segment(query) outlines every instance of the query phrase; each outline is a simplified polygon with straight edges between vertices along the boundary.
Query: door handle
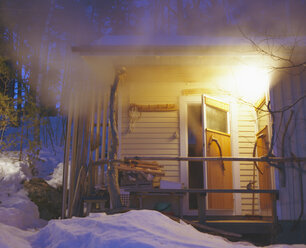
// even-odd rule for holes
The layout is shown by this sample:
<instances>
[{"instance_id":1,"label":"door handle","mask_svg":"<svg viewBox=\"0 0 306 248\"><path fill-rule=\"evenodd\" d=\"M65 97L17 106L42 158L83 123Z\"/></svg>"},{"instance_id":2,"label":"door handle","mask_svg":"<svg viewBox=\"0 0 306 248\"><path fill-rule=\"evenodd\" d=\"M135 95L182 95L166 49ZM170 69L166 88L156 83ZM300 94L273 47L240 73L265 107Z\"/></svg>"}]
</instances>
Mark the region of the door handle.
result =
<instances>
[{"instance_id":1,"label":"door handle","mask_svg":"<svg viewBox=\"0 0 306 248\"><path fill-rule=\"evenodd\" d=\"M222 159L222 150L220 145L217 139L212 135L209 140L208 147L210 147L210 146L214 141L218 147L221 160L221 166L223 171L225 171L224 161Z\"/></svg>"},{"instance_id":2,"label":"door handle","mask_svg":"<svg viewBox=\"0 0 306 248\"><path fill-rule=\"evenodd\" d=\"M259 138L263 138L264 137L263 133L262 135L258 136L256 139L253 150L253 157L255 157L256 153L257 143ZM254 165L261 175L263 175L263 172L261 170L258 166L256 161L252 162L254 163Z\"/></svg>"}]
</instances>

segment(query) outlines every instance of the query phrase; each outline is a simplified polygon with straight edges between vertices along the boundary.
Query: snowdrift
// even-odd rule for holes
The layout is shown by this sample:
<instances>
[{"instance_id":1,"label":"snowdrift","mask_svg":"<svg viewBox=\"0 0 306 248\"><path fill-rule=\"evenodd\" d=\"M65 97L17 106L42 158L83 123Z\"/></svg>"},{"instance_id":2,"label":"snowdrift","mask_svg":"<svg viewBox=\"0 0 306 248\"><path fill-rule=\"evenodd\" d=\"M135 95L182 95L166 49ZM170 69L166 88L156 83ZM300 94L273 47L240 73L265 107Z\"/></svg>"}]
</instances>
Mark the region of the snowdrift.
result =
<instances>
[{"instance_id":1,"label":"snowdrift","mask_svg":"<svg viewBox=\"0 0 306 248\"><path fill-rule=\"evenodd\" d=\"M126 213L113 215L107 215L103 213L92 214L86 218L75 218L64 220L53 220L36 234L28 239L34 248L45 247L107 247L149 247L237 247L250 247L250 244L232 243L222 238L199 232L191 226L184 223L178 223L158 212L149 210L134 210Z\"/></svg>"}]
</instances>

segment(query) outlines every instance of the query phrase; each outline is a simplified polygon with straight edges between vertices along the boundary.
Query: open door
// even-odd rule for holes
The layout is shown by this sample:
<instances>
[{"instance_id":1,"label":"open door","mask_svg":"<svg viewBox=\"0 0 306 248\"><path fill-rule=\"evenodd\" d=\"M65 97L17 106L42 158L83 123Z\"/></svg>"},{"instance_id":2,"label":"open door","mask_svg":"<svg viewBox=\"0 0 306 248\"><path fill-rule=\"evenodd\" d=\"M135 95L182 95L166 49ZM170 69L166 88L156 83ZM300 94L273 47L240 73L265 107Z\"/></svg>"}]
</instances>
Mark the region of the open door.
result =
<instances>
[{"instance_id":1,"label":"open door","mask_svg":"<svg viewBox=\"0 0 306 248\"><path fill-rule=\"evenodd\" d=\"M188 157L203 157L203 115L202 106L200 102L196 103L188 104ZM204 166L202 161L188 161L188 187L191 189L204 189L204 169L203 171ZM188 198L189 200L188 205L190 210L194 210L198 208L197 205L197 197L195 193L190 193Z\"/></svg>"},{"instance_id":2,"label":"open door","mask_svg":"<svg viewBox=\"0 0 306 248\"><path fill-rule=\"evenodd\" d=\"M217 100L203 96L201 101L197 100L190 101L186 101L187 127L187 153L189 157L193 157L212 156L216 157L225 156L231 156L231 146L229 128L229 105ZM204 163L200 161L190 161L187 163L188 183L188 188L229 189L233 189L232 174L232 163L217 161ZM207 206L208 210L233 210L233 194L224 193L209 193L207 199ZM196 194L189 193L188 198L187 209L186 213L191 214L197 209L197 201Z\"/></svg>"},{"instance_id":3,"label":"open door","mask_svg":"<svg viewBox=\"0 0 306 248\"><path fill-rule=\"evenodd\" d=\"M205 133L204 134L206 142L205 148L205 156L212 157L231 156L231 146L229 128L229 105L220 101L203 96L204 126ZM207 189L233 189L232 174L232 162L210 161L206 163L206 169ZM225 193L210 193L208 196L208 209L219 210L232 210L234 205L233 202L233 194Z\"/></svg>"},{"instance_id":4,"label":"open door","mask_svg":"<svg viewBox=\"0 0 306 248\"><path fill-rule=\"evenodd\" d=\"M256 136L257 156L260 157L268 155L269 147L268 122L267 108L264 103L265 103L265 98L257 107L256 113L257 115L257 129L259 130ZM271 176L271 169L268 163L264 162L259 162L258 165L259 168L262 173L258 173L259 177L259 189L272 189ZM271 210L272 206L272 200L270 194L260 194L260 207L261 211Z\"/></svg>"}]
</instances>

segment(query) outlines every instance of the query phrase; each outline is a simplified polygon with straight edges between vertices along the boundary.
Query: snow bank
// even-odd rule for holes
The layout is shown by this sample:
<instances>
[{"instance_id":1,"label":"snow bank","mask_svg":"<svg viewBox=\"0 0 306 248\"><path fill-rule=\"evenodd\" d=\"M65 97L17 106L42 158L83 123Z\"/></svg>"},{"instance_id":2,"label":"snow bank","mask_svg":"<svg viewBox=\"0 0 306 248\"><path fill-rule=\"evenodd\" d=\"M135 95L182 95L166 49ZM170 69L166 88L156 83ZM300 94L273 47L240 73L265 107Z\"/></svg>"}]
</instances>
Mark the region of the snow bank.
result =
<instances>
[{"instance_id":1,"label":"snow bank","mask_svg":"<svg viewBox=\"0 0 306 248\"><path fill-rule=\"evenodd\" d=\"M62 185L63 166L63 163L59 163L55 169L54 168L53 174L49 177L51 177L48 181L47 179L47 183L53 187L56 188Z\"/></svg>"},{"instance_id":2,"label":"snow bank","mask_svg":"<svg viewBox=\"0 0 306 248\"><path fill-rule=\"evenodd\" d=\"M0 248L30 248L28 247L36 248L58 248L62 247L69 248L96 248L101 247L105 248L112 247L121 248L119 247L134 248L184 247L197 248L212 247L216 248L223 247L256 247L251 244L244 242L231 242L221 237L199 232L191 226L184 223L178 223L165 216L158 212L149 210L136 210L125 213L113 215L107 215L103 213L92 214L88 217L84 218L75 218L63 220L53 220L49 221L48 225L38 231L24 231L14 227L6 225L0 223ZM279 248L294 247L306 247L305 245L274 245L269 247Z\"/></svg>"},{"instance_id":3,"label":"snow bank","mask_svg":"<svg viewBox=\"0 0 306 248\"><path fill-rule=\"evenodd\" d=\"M28 231L24 231L14 227L0 223L0 247L3 248L30 248L32 247L27 239L31 234L32 236L32 232Z\"/></svg>"},{"instance_id":4,"label":"snow bank","mask_svg":"<svg viewBox=\"0 0 306 248\"><path fill-rule=\"evenodd\" d=\"M22 181L30 178L31 174L28 167L25 163L18 161L18 154L13 152L0 156L0 189L1 187L0 196L0 223L2 223L13 226L23 229L41 227L45 222L39 219L39 214L37 206L27 197L27 193L23 189Z\"/></svg>"},{"instance_id":5,"label":"snow bank","mask_svg":"<svg viewBox=\"0 0 306 248\"><path fill-rule=\"evenodd\" d=\"M59 164L63 162L64 154L63 147L59 147L57 146L53 148L55 149L42 148L40 151L39 156L39 161L36 162L36 167L38 174L37 176L45 179L50 180L51 179L55 169L59 166Z\"/></svg>"},{"instance_id":6,"label":"snow bank","mask_svg":"<svg viewBox=\"0 0 306 248\"><path fill-rule=\"evenodd\" d=\"M51 220L47 226L30 238L33 248L44 247L52 248L57 247L126 247L194 247L249 247L253 245L245 243L232 243L220 237L215 236L199 232L191 226L184 223L178 223L156 211L144 210L135 210L123 214L107 215L102 213L92 214L86 218L75 218L64 220Z\"/></svg>"},{"instance_id":7,"label":"snow bank","mask_svg":"<svg viewBox=\"0 0 306 248\"><path fill-rule=\"evenodd\" d=\"M5 224L14 226L23 229L38 227L41 227L45 222L39 219L39 214L37 206L33 202L29 200L24 190L20 190L14 194L6 196L2 195L0 198L2 203L0 205L0 222Z\"/></svg>"}]
</instances>

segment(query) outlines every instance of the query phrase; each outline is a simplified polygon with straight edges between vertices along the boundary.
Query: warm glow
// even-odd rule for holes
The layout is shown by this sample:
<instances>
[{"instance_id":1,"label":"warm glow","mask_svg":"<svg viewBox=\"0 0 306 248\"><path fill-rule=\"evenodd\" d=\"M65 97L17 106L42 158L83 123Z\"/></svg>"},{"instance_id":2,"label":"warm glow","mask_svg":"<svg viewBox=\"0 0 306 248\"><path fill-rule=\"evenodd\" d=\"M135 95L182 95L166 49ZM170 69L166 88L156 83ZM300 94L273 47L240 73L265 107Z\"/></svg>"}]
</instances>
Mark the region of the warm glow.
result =
<instances>
[{"instance_id":1,"label":"warm glow","mask_svg":"<svg viewBox=\"0 0 306 248\"><path fill-rule=\"evenodd\" d=\"M259 98L263 97L268 88L268 84L269 78L268 71L262 68L257 67L253 66L241 66L237 68L238 69L234 72L234 76L237 89L237 92L239 96L240 97L247 101L256 102Z\"/></svg>"}]
</instances>

